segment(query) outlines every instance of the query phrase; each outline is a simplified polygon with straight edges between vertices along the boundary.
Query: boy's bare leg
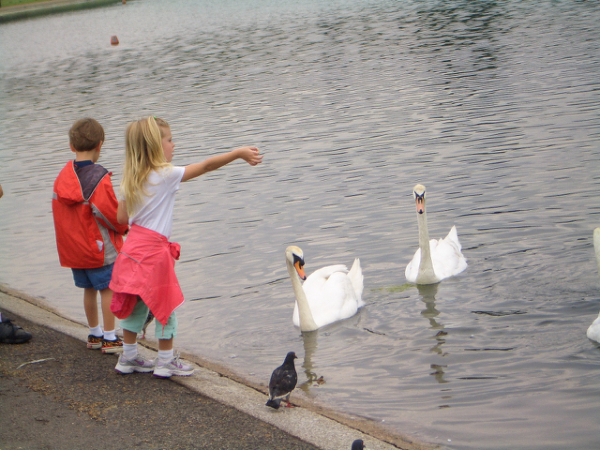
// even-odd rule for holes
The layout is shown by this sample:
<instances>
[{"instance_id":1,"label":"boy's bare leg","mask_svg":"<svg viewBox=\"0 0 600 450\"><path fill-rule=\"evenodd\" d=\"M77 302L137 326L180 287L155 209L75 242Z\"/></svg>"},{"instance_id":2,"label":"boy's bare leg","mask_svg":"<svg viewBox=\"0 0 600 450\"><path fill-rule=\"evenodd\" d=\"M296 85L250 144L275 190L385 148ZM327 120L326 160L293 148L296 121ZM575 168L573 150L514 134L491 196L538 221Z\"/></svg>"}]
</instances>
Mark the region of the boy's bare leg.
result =
<instances>
[{"instance_id":1,"label":"boy's bare leg","mask_svg":"<svg viewBox=\"0 0 600 450\"><path fill-rule=\"evenodd\" d=\"M101 305L103 318L104 330L115 330L115 317L110 308L113 293L112 290L108 288L100 291L101 301Z\"/></svg>"},{"instance_id":2,"label":"boy's bare leg","mask_svg":"<svg viewBox=\"0 0 600 450\"><path fill-rule=\"evenodd\" d=\"M84 288L84 308L89 328L96 328L99 324L99 319L97 303L97 291L93 288Z\"/></svg>"}]
</instances>

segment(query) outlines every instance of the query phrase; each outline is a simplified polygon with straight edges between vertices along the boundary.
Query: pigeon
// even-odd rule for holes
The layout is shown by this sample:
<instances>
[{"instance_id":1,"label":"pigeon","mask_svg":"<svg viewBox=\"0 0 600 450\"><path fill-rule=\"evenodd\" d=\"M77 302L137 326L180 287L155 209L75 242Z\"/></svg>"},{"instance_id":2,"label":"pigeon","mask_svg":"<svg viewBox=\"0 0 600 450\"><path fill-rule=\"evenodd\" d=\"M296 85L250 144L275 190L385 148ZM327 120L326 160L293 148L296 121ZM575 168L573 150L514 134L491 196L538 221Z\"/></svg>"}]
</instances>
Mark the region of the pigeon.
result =
<instances>
[{"instance_id":1,"label":"pigeon","mask_svg":"<svg viewBox=\"0 0 600 450\"><path fill-rule=\"evenodd\" d=\"M358 439L352 443L351 450L361 450L365 449L363 441L364 440Z\"/></svg>"},{"instance_id":2,"label":"pigeon","mask_svg":"<svg viewBox=\"0 0 600 450\"><path fill-rule=\"evenodd\" d=\"M289 402L289 398L297 383L297 374L293 360L297 358L294 352L288 352L283 364L274 370L270 379L269 386L269 398L266 405L274 409L278 409L282 400L286 402L288 407L291 406Z\"/></svg>"},{"instance_id":3,"label":"pigeon","mask_svg":"<svg viewBox=\"0 0 600 450\"><path fill-rule=\"evenodd\" d=\"M153 321L154 317L153 313L150 310L143 326L141 339L145 339L146 330L150 323Z\"/></svg>"}]
</instances>

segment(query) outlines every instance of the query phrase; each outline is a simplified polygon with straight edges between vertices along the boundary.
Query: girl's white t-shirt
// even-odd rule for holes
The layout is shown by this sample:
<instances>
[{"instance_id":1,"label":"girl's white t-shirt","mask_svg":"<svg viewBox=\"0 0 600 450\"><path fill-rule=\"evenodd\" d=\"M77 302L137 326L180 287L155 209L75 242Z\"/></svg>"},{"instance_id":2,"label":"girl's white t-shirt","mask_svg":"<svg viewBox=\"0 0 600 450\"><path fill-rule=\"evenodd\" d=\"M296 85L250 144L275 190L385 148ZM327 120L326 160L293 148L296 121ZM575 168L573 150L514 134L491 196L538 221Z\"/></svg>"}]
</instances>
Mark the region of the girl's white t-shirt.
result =
<instances>
[{"instance_id":1,"label":"girl's white t-shirt","mask_svg":"<svg viewBox=\"0 0 600 450\"><path fill-rule=\"evenodd\" d=\"M142 194L142 205L129 220L130 225L135 224L149 229L159 233L169 238L172 230L173 214L175 195L178 190L185 171L185 167L175 166L168 166L154 171L150 172Z\"/></svg>"}]
</instances>

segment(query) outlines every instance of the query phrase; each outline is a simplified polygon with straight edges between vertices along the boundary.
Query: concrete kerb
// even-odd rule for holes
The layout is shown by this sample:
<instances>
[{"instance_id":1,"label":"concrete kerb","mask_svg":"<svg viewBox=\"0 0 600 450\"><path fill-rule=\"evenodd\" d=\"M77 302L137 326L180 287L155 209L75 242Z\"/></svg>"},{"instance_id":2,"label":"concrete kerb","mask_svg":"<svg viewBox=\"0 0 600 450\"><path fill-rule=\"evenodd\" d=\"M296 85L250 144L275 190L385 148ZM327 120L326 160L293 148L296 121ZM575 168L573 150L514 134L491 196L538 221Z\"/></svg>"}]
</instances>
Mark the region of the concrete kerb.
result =
<instances>
[{"instance_id":1,"label":"concrete kerb","mask_svg":"<svg viewBox=\"0 0 600 450\"><path fill-rule=\"evenodd\" d=\"M276 411L266 407L266 387L249 386L238 381L226 371L216 370L193 355L182 354L185 359L195 364L195 373L190 377L173 377L172 380L192 390L257 418L324 450L336 450L347 448L354 439L363 439L368 450L390 450L394 449L415 450L424 450L436 447L419 443L405 437L394 435L369 424L365 419L358 419L355 427L351 425L352 419L339 413L327 411L329 417L308 408L308 399L299 399L297 408L283 408ZM35 323L55 330L86 343L88 333L88 328L61 315L41 299L37 299L0 284L0 311L17 314ZM157 355L156 349L141 344L141 352L146 356L154 359Z\"/></svg>"}]
</instances>

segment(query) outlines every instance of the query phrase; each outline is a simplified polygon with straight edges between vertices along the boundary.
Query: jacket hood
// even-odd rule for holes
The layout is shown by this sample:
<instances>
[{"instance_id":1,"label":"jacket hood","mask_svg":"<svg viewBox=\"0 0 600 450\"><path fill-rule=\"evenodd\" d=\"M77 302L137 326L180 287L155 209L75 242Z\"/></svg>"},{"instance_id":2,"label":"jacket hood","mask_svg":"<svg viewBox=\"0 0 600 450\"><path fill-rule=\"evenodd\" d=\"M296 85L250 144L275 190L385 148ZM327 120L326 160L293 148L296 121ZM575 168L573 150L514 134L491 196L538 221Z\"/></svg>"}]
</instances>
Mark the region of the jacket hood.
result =
<instances>
[{"instance_id":1,"label":"jacket hood","mask_svg":"<svg viewBox=\"0 0 600 450\"><path fill-rule=\"evenodd\" d=\"M73 162L69 162L62 170L59 174L54 185L54 198L55 198L62 203L69 205L82 202L84 201L82 190L79 180L75 172Z\"/></svg>"}]
</instances>

